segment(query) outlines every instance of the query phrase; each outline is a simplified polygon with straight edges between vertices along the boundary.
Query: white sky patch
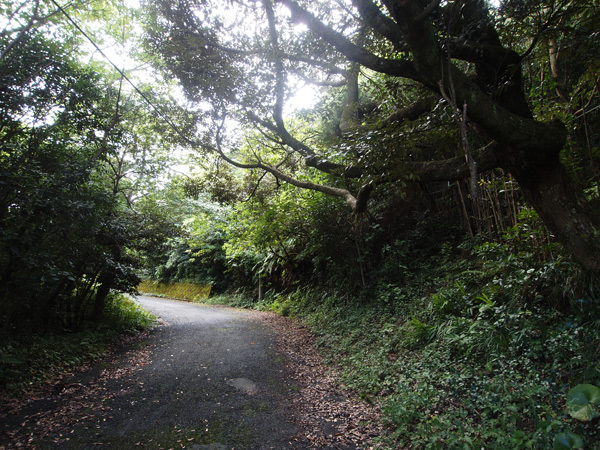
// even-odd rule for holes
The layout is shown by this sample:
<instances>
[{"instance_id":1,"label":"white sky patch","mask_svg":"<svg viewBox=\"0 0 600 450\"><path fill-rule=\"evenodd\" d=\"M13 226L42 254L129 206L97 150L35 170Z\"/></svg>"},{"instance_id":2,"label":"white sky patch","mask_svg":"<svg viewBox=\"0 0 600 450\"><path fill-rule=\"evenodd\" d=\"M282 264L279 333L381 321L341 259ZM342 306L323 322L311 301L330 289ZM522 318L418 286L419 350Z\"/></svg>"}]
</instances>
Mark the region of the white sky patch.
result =
<instances>
[{"instance_id":1,"label":"white sky patch","mask_svg":"<svg viewBox=\"0 0 600 450\"><path fill-rule=\"evenodd\" d=\"M307 32L309 29L307 25L303 23L297 22L293 25L294 34L295 33L299 34L302 33Z\"/></svg>"},{"instance_id":2,"label":"white sky patch","mask_svg":"<svg viewBox=\"0 0 600 450\"><path fill-rule=\"evenodd\" d=\"M299 111L305 109L309 109L315 106L320 96L317 86L305 84L297 89L286 103L287 108L287 112L291 113Z\"/></svg>"}]
</instances>

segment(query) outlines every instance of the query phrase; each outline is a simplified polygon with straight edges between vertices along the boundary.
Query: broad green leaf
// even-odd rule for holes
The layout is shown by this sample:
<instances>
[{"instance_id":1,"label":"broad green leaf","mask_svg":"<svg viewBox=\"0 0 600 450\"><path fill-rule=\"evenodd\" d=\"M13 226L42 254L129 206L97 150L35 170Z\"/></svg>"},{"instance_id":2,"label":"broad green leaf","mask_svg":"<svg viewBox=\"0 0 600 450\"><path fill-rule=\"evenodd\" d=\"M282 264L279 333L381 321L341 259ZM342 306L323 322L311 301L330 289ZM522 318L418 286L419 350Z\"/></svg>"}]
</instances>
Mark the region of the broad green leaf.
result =
<instances>
[{"instance_id":1,"label":"broad green leaf","mask_svg":"<svg viewBox=\"0 0 600 450\"><path fill-rule=\"evenodd\" d=\"M579 384L569 391L566 402L567 411L573 418L584 421L588 421L600 415L596 408L600 403L600 388L590 384Z\"/></svg>"},{"instance_id":2,"label":"broad green leaf","mask_svg":"<svg viewBox=\"0 0 600 450\"><path fill-rule=\"evenodd\" d=\"M572 432L568 431L563 433L559 434L555 437L553 448L555 450L561 450L582 449L584 444L582 438L578 435Z\"/></svg>"}]
</instances>

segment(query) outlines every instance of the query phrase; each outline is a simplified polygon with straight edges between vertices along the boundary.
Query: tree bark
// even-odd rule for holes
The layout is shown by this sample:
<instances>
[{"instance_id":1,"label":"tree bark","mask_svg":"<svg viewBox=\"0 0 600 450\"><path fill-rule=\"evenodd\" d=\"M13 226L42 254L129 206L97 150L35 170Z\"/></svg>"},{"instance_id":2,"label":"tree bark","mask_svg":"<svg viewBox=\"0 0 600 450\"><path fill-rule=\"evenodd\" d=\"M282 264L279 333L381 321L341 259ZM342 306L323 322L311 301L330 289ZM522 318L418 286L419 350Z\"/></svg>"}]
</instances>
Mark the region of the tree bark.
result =
<instances>
[{"instance_id":1,"label":"tree bark","mask_svg":"<svg viewBox=\"0 0 600 450\"><path fill-rule=\"evenodd\" d=\"M96 320L100 319L104 314L106 306L106 299L111 290L114 283L115 278L114 274L110 272L110 268L108 271L103 271L99 278L98 282L98 286L94 300L93 318Z\"/></svg>"},{"instance_id":2,"label":"tree bark","mask_svg":"<svg viewBox=\"0 0 600 450\"><path fill-rule=\"evenodd\" d=\"M534 208L546 226L558 242L562 243L575 259L593 273L600 274L600 215L587 203L580 190L574 183L557 156L549 158L542 163L536 160L529 164L522 158L508 160L504 165L517 181L528 204ZM508 150L509 156L513 153Z\"/></svg>"},{"instance_id":3,"label":"tree bark","mask_svg":"<svg viewBox=\"0 0 600 450\"><path fill-rule=\"evenodd\" d=\"M587 204L582 191L575 186L558 157L566 141L566 129L561 122L542 123L533 119L525 99L520 82L520 62L510 50L503 49L490 22L483 25L480 42L490 55L503 54L510 56L508 65L491 64L495 71L510 81L508 89L499 96L487 91L455 66L444 52L432 23L424 12L423 2L415 0L382 0L399 30L413 57L410 63L400 60L396 62L378 57L353 44L317 20L291 0L282 0L296 16L302 18L311 30L333 46L348 59L376 71L418 81L437 94L442 89L455 93L455 103L467 106L471 122L500 145L495 146L496 160L500 166L512 174L522 188L526 200L538 213L550 231L581 264L595 274L600 274L600 218ZM374 10L371 0L355 0L365 23L373 27L383 24L380 33L399 44L398 31ZM484 2L466 2L472 10L469 14L486 14ZM449 164L421 163L421 169L429 169L429 174ZM457 164L455 172L463 174L466 165ZM483 58L484 52L471 52ZM495 47L498 51L490 52Z\"/></svg>"}]
</instances>

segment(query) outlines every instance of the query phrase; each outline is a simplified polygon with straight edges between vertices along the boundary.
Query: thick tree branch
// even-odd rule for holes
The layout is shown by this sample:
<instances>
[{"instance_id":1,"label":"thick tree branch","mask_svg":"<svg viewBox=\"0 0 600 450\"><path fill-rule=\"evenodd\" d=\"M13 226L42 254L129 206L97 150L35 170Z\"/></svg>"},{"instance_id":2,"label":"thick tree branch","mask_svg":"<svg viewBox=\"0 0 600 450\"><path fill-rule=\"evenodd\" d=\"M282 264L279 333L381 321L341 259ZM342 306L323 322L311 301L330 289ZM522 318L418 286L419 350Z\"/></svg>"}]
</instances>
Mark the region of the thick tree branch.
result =
<instances>
[{"instance_id":1,"label":"thick tree branch","mask_svg":"<svg viewBox=\"0 0 600 450\"><path fill-rule=\"evenodd\" d=\"M419 22L426 19L434 10L436 8L440 5L441 1L442 0L432 0L424 10L417 16L415 20Z\"/></svg>"},{"instance_id":2,"label":"thick tree branch","mask_svg":"<svg viewBox=\"0 0 600 450\"><path fill-rule=\"evenodd\" d=\"M359 191L359 195L355 196L351 194L349 190L305 181L298 180L285 174L274 167L270 166L266 166L262 168L268 171L279 179L299 188L308 189L327 194L344 200L351 208L355 213L363 212L366 206L367 200L372 188L368 185Z\"/></svg>"},{"instance_id":3,"label":"thick tree branch","mask_svg":"<svg viewBox=\"0 0 600 450\"><path fill-rule=\"evenodd\" d=\"M351 126L348 122L344 128L340 122L340 130L343 132L350 132L354 135L357 133L367 133L376 129L381 130L390 127L397 127L401 126L403 122L416 120L424 114L429 113L433 110L439 100L432 95L421 98L411 105L400 107L386 117L378 120L376 124L371 124L363 125L356 121ZM367 114L376 108L378 105L368 105L365 109L364 105L358 105L358 113L367 109Z\"/></svg>"},{"instance_id":4,"label":"thick tree branch","mask_svg":"<svg viewBox=\"0 0 600 450\"><path fill-rule=\"evenodd\" d=\"M563 124L546 124L514 114L503 108L486 95L481 89L462 72L443 58L437 38L429 20L424 20L419 22L415 20L421 12L419 1L403 1L383 0L403 31L414 58L415 66L426 86L438 93L440 80L446 89L450 89L449 83L452 79L457 104L467 104L471 120L477 124L493 138L516 150L526 152L537 151L542 159L548 155L556 155L560 150L566 138L566 133Z\"/></svg>"},{"instance_id":5,"label":"thick tree branch","mask_svg":"<svg viewBox=\"0 0 600 450\"><path fill-rule=\"evenodd\" d=\"M275 123L275 128L268 122L262 121L251 112L249 116L280 136L284 143L300 153L305 159L307 165L329 173L341 170L343 175L347 177L353 176L358 177L362 175L362 170L354 168L348 168L328 162L323 161L317 157L315 153L312 149L293 137L288 131L283 120L283 104L285 96L285 88L284 67L280 56L280 52L274 14L270 0L264 0L264 4L269 25L269 32L275 60L276 85L275 88L276 100L273 111L273 116Z\"/></svg>"},{"instance_id":6,"label":"thick tree branch","mask_svg":"<svg viewBox=\"0 0 600 450\"><path fill-rule=\"evenodd\" d=\"M283 120L283 109L285 94L285 85L284 68L278 41L278 35L275 20L275 16L272 7L271 0L263 0L263 2L268 21L269 33L274 61L276 78L275 94L276 98L273 114L277 126L285 131L285 126Z\"/></svg>"},{"instance_id":7,"label":"thick tree branch","mask_svg":"<svg viewBox=\"0 0 600 450\"><path fill-rule=\"evenodd\" d=\"M420 99L410 105L400 108L381 121L381 128L395 124L399 124L407 120L415 120L424 114L432 111L437 103L437 99L433 96L428 96Z\"/></svg>"},{"instance_id":8,"label":"thick tree branch","mask_svg":"<svg viewBox=\"0 0 600 450\"><path fill-rule=\"evenodd\" d=\"M470 168L464 156L459 156L445 160L422 162L413 161L408 163L408 166L415 175L422 181L430 182L451 181L456 181L469 178L471 174ZM499 162L496 154L497 148L497 144L491 144L483 148L473 151L473 159L477 162L477 166L480 172L484 172L499 167Z\"/></svg>"},{"instance_id":9,"label":"thick tree branch","mask_svg":"<svg viewBox=\"0 0 600 450\"><path fill-rule=\"evenodd\" d=\"M293 17L303 22L316 34L351 61L356 62L375 71L392 75L420 81L419 75L411 61L394 59L388 59L379 57L356 45L341 34L336 32L324 24L307 11L302 8L293 0L280 0L280 2L288 7L292 13Z\"/></svg>"},{"instance_id":10,"label":"thick tree branch","mask_svg":"<svg viewBox=\"0 0 600 450\"><path fill-rule=\"evenodd\" d=\"M397 24L383 13L376 4L369 0L352 0L352 2L358 10L362 20L365 24L372 28L376 33L380 34L389 40L394 46L396 50L401 51L407 48L401 31Z\"/></svg>"},{"instance_id":11,"label":"thick tree branch","mask_svg":"<svg viewBox=\"0 0 600 450\"><path fill-rule=\"evenodd\" d=\"M504 70L510 65L519 65L521 60L519 55L512 50L499 46L469 42L465 42L464 39L453 39L445 44L445 49L451 58L479 64L485 64L498 73Z\"/></svg>"}]
</instances>

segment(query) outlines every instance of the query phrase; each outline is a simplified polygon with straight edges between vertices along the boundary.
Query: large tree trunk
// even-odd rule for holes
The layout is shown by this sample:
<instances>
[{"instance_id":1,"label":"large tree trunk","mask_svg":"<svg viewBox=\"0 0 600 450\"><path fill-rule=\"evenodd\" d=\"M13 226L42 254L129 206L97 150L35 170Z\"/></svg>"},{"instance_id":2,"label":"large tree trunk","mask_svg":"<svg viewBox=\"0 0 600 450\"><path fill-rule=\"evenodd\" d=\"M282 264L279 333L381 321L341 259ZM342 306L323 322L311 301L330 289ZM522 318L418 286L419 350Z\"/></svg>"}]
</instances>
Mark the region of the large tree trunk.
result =
<instances>
[{"instance_id":1,"label":"large tree trunk","mask_svg":"<svg viewBox=\"0 0 600 450\"><path fill-rule=\"evenodd\" d=\"M534 208L546 226L558 241L586 268L596 274L600 274L600 218L597 211L593 210L583 197L581 190L574 183L557 157L548 159L542 163L538 161L528 165L522 160L507 163L506 167L518 182L528 204Z\"/></svg>"},{"instance_id":2,"label":"large tree trunk","mask_svg":"<svg viewBox=\"0 0 600 450\"><path fill-rule=\"evenodd\" d=\"M115 280L115 277L113 273L104 271L99 279L99 284L94 301L94 305L93 318L97 320L103 317L105 311L106 305L106 301L107 297L111 290Z\"/></svg>"},{"instance_id":3,"label":"large tree trunk","mask_svg":"<svg viewBox=\"0 0 600 450\"><path fill-rule=\"evenodd\" d=\"M520 70L515 71L503 97L494 99L459 70L443 55L430 21L420 19L421 3L415 0L409 1L383 0L402 30L414 57L414 63L425 84L433 90L439 89L455 93L457 105L467 105L470 120L479 126L481 130L501 144L496 150L497 158L518 182L528 203L537 211L546 226L574 257L586 268L596 274L600 274L600 218L587 204L582 191L574 184L558 158L566 139L566 134L563 124L537 122L532 118L520 82ZM484 3L475 1L469 3L484 14ZM498 65L497 70L502 74L502 68Z\"/></svg>"}]
</instances>

